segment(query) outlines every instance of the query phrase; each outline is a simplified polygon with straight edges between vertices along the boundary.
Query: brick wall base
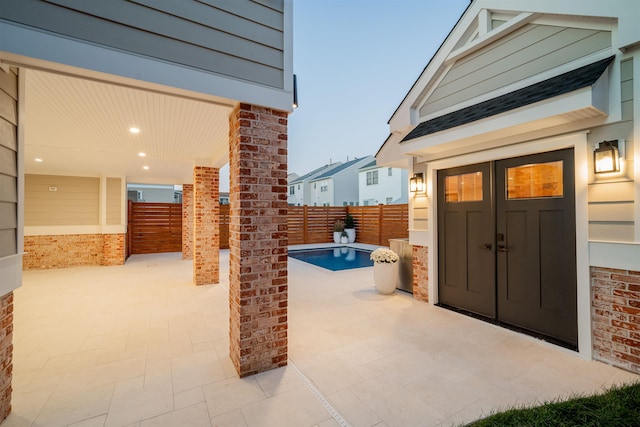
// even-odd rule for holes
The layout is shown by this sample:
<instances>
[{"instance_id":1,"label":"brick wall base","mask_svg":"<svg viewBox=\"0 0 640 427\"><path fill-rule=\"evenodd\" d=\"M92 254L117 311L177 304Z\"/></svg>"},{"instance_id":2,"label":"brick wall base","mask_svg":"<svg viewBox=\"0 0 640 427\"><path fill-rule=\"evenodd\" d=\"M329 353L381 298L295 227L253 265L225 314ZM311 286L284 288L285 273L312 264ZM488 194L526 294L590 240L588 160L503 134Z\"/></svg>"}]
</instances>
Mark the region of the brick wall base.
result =
<instances>
[{"instance_id":1,"label":"brick wall base","mask_svg":"<svg viewBox=\"0 0 640 427\"><path fill-rule=\"evenodd\" d=\"M412 264L413 272L413 294L415 299L420 301L427 302L429 301L428 288L428 247L413 245L413 252Z\"/></svg>"},{"instance_id":2,"label":"brick wall base","mask_svg":"<svg viewBox=\"0 0 640 427\"><path fill-rule=\"evenodd\" d=\"M13 346L12 341L13 333L13 291L0 298L0 423L8 416L11 411L11 398L12 388L11 384L12 378L12 366Z\"/></svg>"},{"instance_id":3,"label":"brick wall base","mask_svg":"<svg viewBox=\"0 0 640 427\"><path fill-rule=\"evenodd\" d=\"M621 270L598 267L591 267L591 287L592 333L593 355L594 359L640 374L640 271Z\"/></svg>"},{"instance_id":4,"label":"brick wall base","mask_svg":"<svg viewBox=\"0 0 640 427\"><path fill-rule=\"evenodd\" d=\"M29 270L63 268L79 266L98 266L123 265L126 259L125 234L76 234L72 235L59 235L25 236L24 243L23 270Z\"/></svg>"}]
</instances>

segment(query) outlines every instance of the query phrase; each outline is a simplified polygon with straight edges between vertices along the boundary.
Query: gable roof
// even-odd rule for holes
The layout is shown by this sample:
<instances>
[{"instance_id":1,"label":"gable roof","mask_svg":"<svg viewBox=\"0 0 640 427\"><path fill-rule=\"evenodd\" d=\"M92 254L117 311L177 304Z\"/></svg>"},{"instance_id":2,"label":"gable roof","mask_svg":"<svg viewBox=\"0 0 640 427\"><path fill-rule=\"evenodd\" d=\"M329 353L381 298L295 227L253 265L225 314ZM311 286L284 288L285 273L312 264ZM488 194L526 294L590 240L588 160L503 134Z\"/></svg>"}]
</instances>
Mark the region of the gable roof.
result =
<instances>
[{"instance_id":1,"label":"gable roof","mask_svg":"<svg viewBox=\"0 0 640 427\"><path fill-rule=\"evenodd\" d=\"M377 166L377 160L374 158L372 161L360 167L359 170L363 170L369 168L371 168Z\"/></svg>"},{"instance_id":2,"label":"gable roof","mask_svg":"<svg viewBox=\"0 0 640 427\"><path fill-rule=\"evenodd\" d=\"M342 163L338 162L336 163L330 164L322 166L288 183L288 185L290 185L300 183L310 178L313 178L315 174L316 175L323 172L323 171L327 172L328 168L332 169L341 164Z\"/></svg>"},{"instance_id":3,"label":"gable roof","mask_svg":"<svg viewBox=\"0 0 640 427\"><path fill-rule=\"evenodd\" d=\"M614 58L613 56L548 79L543 81L489 100L467 107L421 123L399 142L403 142L469 123L563 94L589 86L593 85L601 76Z\"/></svg>"},{"instance_id":4,"label":"gable roof","mask_svg":"<svg viewBox=\"0 0 640 427\"><path fill-rule=\"evenodd\" d=\"M314 181L334 176L338 173L345 170L366 159L371 156L368 156L364 158L357 158L353 160L349 161L318 176L313 179Z\"/></svg>"}]
</instances>

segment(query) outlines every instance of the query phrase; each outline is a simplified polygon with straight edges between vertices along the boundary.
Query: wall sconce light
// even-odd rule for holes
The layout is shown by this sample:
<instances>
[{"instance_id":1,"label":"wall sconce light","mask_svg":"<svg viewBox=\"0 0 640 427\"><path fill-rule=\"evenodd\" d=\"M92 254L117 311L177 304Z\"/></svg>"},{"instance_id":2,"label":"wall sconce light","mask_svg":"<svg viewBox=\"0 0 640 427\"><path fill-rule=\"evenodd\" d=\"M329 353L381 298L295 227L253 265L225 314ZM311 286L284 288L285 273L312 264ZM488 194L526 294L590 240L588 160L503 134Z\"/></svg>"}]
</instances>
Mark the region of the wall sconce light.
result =
<instances>
[{"instance_id":1,"label":"wall sconce light","mask_svg":"<svg viewBox=\"0 0 640 427\"><path fill-rule=\"evenodd\" d=\"M411 179L410 177L410 192L414 193L417 192L423 192L425 187L424 184L424 177L423 173L415 173Z\"/></svg>"},{"instance_id":2,"label":"wall sconce light","mask_svg":"<svg viewBox=\"0 0 640 427\"><path fill-rule=\"evenodd\" d=\"M595 174L602 173L620 172L620 151L619 140L611 140L609 141L604 141L599 143L593 154L594 158L594 170Z\"/></svg>"}]
</instances>

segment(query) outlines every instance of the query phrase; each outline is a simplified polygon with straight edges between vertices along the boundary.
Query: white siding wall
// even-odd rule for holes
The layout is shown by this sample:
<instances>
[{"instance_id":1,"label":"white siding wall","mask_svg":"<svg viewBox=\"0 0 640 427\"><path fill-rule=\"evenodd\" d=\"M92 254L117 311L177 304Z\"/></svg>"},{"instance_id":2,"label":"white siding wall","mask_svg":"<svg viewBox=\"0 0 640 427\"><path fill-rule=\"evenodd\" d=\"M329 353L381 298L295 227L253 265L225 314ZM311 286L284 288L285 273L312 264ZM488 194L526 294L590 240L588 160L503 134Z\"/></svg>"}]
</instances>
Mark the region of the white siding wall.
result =
<instances>
[{"instance_id":1,"label":"white siding wall","mask_svg":"<svg viewBox=\"0 0 640 427\"><path fill-rule=\"evenodd\" d=\"M407 198L408 174L406 170L395 168L391 169L392 173L390 177L386 166L359 172L359 202L361 206L365 205L365 202L373 200L373 204L387 204L388 197L394 202L399 199L405 203L409 202ZM367 185L367 172L378 171L378 185Z\"/></svg>"}]
</instances>

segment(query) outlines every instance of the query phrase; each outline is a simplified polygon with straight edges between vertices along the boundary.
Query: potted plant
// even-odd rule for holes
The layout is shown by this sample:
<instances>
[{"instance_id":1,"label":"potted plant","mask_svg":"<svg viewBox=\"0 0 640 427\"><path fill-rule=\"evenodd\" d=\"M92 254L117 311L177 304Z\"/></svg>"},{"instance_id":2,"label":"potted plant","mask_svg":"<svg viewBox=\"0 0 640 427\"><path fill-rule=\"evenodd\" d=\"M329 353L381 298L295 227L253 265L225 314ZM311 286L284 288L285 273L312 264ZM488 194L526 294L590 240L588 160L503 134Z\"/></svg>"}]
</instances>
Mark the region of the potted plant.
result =
<instances>
[{"instance_id":1,"label":"potted plant","mask_svg":"<svg viewBox=\"0 0 640 427\"><path fill-rule=\"evenodd\" d=\"M344 244L349 243L349 239L346 231L343 231L341 234L340 243Z\"/></svg>"},{"instance_id":2,"label":"potted plant","mask_svg":"<svg viewBox=\"0 0 640 427\"><path fill-rule=\"evenodd\" d=\"M399 277L399 256L392 250L385 248L378 248L371 253L370 258L374 263L374 284L377 291L383 294L390 294L395 292Z\"/></svg>"},{"instance_id":3,"label":"potted plant","mask_svg":"<svg viewBox=\"0 0 640 427\"><path fill-rule=\"evenodd\" d=\"M345 223L341 220L337 220L334 224L333 231L333 235L334 243L340 243L342 234L344 231L345 227Z\"/></svg>"},{"instance_id":4,"label":"potted plant","mask_svg":"<svg viewBox=\"0 0 640 427\"><path fill-rule=\"evenodd\" d=\"M356 236L355 221L353 217L350 213L347 213L344 222L344 229L347 233L349 239L349 243L351 243L355 242Z\"/></svg>"}]
</instances>

